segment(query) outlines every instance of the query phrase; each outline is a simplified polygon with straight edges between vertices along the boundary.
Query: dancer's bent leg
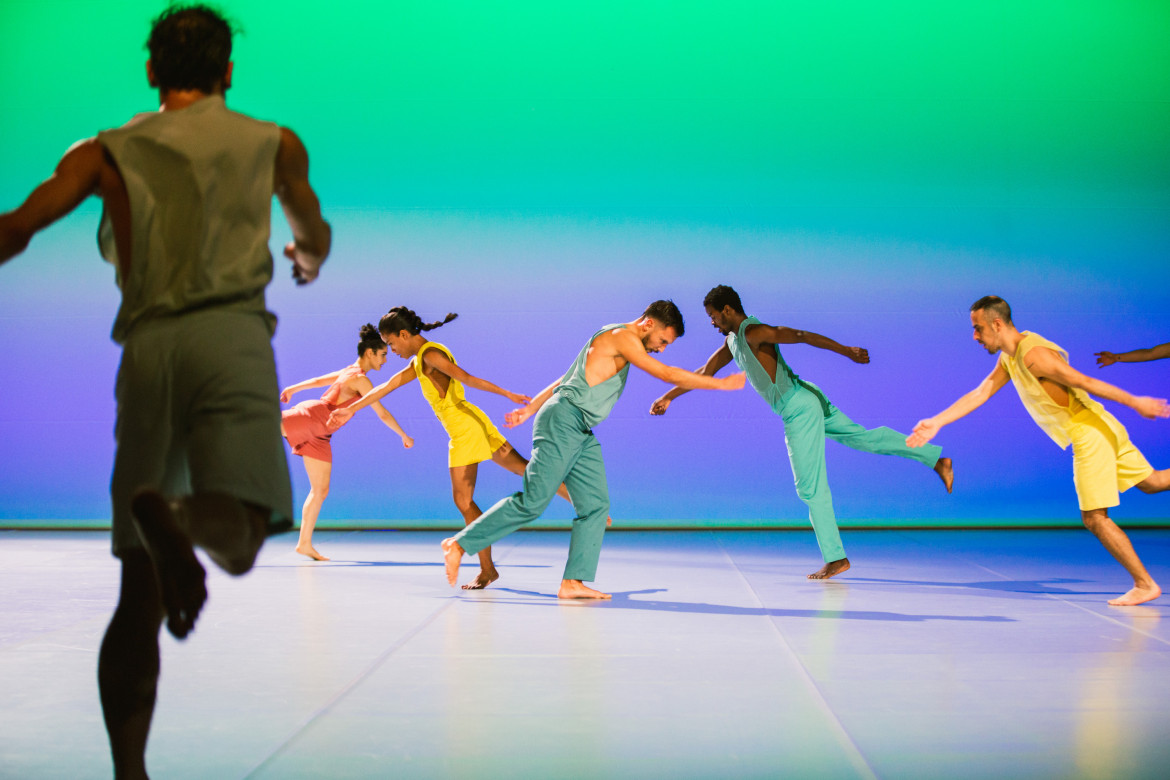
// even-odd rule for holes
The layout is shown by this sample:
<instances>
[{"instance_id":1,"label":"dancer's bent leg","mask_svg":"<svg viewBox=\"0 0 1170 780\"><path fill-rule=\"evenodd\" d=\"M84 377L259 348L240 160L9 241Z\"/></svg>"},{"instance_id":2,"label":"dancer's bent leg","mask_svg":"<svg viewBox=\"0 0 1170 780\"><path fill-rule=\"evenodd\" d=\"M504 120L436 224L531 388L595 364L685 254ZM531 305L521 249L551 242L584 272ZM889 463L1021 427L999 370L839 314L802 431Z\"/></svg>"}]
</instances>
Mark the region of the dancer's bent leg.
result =
<instances>
[{"instance_id":1,"label":"dancer's bent leg","mask_svg":"<svg viewBox=\"0 0 1170 780\"><path fill-rule=\"evenodd\" d=\"M466 525L470 525L483 513L473 499L478 470L478 463L450 468L453 498L457 508L463 517ZM478 555L481 568L479 575L470 583L464 585L462 589L473 590L482 589L498 579L499 575L491 555L491 548L487 547L479 551Z\"/></svg>"}]
</instances>

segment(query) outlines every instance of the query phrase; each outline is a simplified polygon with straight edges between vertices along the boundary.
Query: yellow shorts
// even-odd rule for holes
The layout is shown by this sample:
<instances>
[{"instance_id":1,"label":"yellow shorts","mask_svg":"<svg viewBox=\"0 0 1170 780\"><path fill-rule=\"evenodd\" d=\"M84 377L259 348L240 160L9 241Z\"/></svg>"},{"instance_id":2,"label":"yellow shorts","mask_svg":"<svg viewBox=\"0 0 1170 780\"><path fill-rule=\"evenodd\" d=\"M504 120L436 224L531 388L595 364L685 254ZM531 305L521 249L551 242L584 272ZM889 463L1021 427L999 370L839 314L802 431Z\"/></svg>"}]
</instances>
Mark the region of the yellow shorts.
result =
<instances>
[{"instance_id":1,"label":"yellow shorts","mask_svg":"<svg viewBox=\"0 0 1170 780\"><path fill-rule=\"evenodd\" d=\"M439 419L450 438L449 451L449 467L465 466L491 459L493 453L507 442L484 412L466 400L442 409Z\"/></svg>"},{"instance_id":2,"label":"yellow shorts","mask_svg":"<svg viewBox=\"0 0 1170 780\"><path fill-rule=\"evenodd\" d=\"M1084 511L1119 506L1119 495L1150 476L1154 470L1139 450L1125 437L1119 438L1105 421L1091 411L1082 409L1070 419L1066 429L1071 437L1074 460L1074 479L1080 509Z\"/></svg>"}]
</instances>

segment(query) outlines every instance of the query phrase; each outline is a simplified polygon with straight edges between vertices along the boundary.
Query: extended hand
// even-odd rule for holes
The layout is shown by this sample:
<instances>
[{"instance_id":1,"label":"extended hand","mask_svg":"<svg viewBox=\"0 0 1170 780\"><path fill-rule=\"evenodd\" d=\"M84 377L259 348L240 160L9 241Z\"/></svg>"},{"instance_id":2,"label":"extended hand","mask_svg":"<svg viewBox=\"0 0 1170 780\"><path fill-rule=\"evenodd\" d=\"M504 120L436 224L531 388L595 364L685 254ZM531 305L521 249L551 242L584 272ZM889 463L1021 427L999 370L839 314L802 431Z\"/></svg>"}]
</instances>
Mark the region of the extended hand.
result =
<instances>
[{"instance_id":1,"label":"extended hand","mask_svg":"<svg viewBox=\"0 0 1170 780\"><path fill-rule=\"evenodd\" d=\"M906 443L908 447L919 447L929 442L938 432L941 426L931 418L920 421L915 425L912 434L907 438Z\"/></svg>"},{"instance_id":2,"label":"extended hand","mask_svg":"<svg viewBox=\"0 0 1170 780\"><path fill-rule=\"evenodd\" d=\"M409 449L413 447L414 441L412 437L408 436L402 436L402 443L405 449Z\"/></svg>"},{"instance_id":3,"label":"extended hand","mask_svg":"<svg viewBox=\"0 0 1170 780\"><path fill-rule=\"evenodd\" d=\"M1166 404L1168 400L1142 396L1136 398L1133 407L1139 414L1148 419L1163 418L1170 417L1170 405Z\"/></svg>"},{"instance_id":4,"label":"extended hand","mask_svg":"<svg viewBox=\"0 0 1170 780\"><path fill-rule=\"evenodd\" d=\"M650 412L653 415L664 415L671 404L671 400L661 397L653 402Z\"/></svg>"},{"instance_id":5,"label":"extended hand","mask_svg":"<svg viewBox=\"0 0 1170 780\"><path fill-rule=\"evenodd\" d=\"M526 395L508 392L507 393L507 397L514 403L527 405L532 401L531 397Z\"/></svg>"},{"instance_id":6,"label":"extended hand","mask_svg":"<svg viewBox=\"0 0 1170 780\"><path fill-rule=\"evenodd\" d=\"M297 249L295 242L288 242L284 249L284 254L293 264L293 277L298 285L308 284L317 278L319 271L320 263L308 258Z\"/></svg>"},{"instance_id":7,"label":"extended hand","mask_svg":"<svg viewBox=\"0 0 1170 780\"><path fill-rule=\"evenodd\" d=\"M1105 367L1118 362L1116 354L1106 351L1095 353L1097 360L1098 367Z\"/></svg>"},{"instance_id":8,"label":"extended hand","mask_svg":"<svg viewBox=\"0 0 1170 780\"><path fill-rule=\"evenodd\" d=\"M527 405L521 408L513 410L505 415L505 423L506 427L511 428L516 427L524 423L532 414L531 407Z\"/></svg>"},{"instance_id":9,"label":"extended hand","mask_svg":"<svg viewBox=\"0 0 1170 780\"><path fill-rule=\"evenodd\" d=\"M860 364L866 364L870 362L869 354L867 349L860 347L849 347L847 350L847 357L853 361Z\"/></svg>"},{"instance_id":10,"label":"extended hand","mask_svg":"<svg viewBox=\"0 0 1170 780\"><path fill-rule=\"evenodd\" d=\"M739 372L723 379L721 389L728 390L740 390L745 386L746 376L744 372Z\"/></svg>"},{"instance_id":11,"label":"extended hand","mask_svg":"<svg viewBox=\"0 0 1170 780\"><path fill-rule=\"evenodd\" d=\"M350 408L335 409L330 415L327 421L327 425L335 427L339 427L345 424L353 416L354 412Z\"/></svg>"},{"instance_id":12,"label":"extended hand","mask_svg":"<svg viewBox=\"0 0 1170 780\"><path fill-rule=\"evenodd\" d=\"M287 388L282 390L280 396L280 401L283 403L288 403L291 399L293 392Z\"/></svg>"}]
</instances>

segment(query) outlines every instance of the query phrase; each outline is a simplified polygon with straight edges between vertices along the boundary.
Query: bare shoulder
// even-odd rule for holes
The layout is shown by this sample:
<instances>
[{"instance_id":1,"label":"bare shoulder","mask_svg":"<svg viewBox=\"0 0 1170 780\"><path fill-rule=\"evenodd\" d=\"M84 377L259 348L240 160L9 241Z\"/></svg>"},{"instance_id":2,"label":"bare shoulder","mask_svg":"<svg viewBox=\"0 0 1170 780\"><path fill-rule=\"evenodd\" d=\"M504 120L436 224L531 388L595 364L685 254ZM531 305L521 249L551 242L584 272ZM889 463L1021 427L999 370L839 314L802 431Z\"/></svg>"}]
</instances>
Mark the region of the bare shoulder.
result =
<instances>
[{"instance_id":1,"label":"bare shoulder","mask_svg":"<svg viewBox=\"0 0 1170 780\"><path fill-rule=\"evenodd\" d=\"M594 351L609 355L617 356L633 346L641 347L641 341L631 331L624 327L618 327L600 334L594 339L593 344Z\"/></svg>"}]
</instances>

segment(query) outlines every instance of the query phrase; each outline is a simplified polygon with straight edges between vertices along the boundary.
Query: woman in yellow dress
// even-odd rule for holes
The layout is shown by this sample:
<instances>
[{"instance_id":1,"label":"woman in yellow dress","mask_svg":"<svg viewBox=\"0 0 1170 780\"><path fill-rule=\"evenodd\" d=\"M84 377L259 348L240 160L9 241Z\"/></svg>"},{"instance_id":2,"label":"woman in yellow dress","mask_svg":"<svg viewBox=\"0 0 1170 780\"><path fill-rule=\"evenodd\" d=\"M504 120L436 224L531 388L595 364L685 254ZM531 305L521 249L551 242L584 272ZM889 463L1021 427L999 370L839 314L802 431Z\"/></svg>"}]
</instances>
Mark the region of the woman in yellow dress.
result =
<instances>
[{"instance_id":1,"label":"woman in yellow dress","mask_svg":"<svg viewBox=\"0 0 1170 780\"><path fill-rule=\"evenodd\" d=\"M472 523L482 513L473 498L479 463L489 460L518 475L523 475L528 461L514 449L483 411L464 398L464 386L504 396L516 404L526 404L531 400L529 396L511 392L467 372L459 366L448 348L421 335L454 320L458 315L449 313L443 321L426 323L412 310L399 305L381 318L378 328L380 337L394 354L410 361L408 366L349 406L335 410L330 418L332 424L343 422L356 411L379 400L392 391L416 379L425 398L449 436L449 467L454 501L466 524ZM488 548L479 553L481 568L480 575L463 589L482 589L499 577ZM562 485L557 494L569 500L567 489Z\"/></svg>"}]
</instances>

